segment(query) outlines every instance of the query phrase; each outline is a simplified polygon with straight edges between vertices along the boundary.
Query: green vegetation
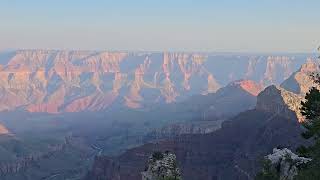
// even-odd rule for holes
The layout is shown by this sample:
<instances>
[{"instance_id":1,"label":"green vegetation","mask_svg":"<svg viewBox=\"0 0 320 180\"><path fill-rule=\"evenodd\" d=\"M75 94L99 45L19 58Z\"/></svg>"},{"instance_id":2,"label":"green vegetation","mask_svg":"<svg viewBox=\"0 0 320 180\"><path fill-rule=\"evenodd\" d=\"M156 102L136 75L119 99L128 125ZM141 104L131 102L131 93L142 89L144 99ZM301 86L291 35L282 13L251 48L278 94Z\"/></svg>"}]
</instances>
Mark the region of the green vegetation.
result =
<instances>
[{"instance_id":1,"label":"green vegetation","mask_svg":"<svg viewBox=\"0 0 320 180\"><path fill-rule=\"evenodd\" d=\"M306 152L304 152L304 156L305 155L308 157L312 158L312 161L303 167L300 168L299 173L295 178L297 180L319 180L320 178L320 143L318 142L316 142L316 144L310 147L308 147Z\"/></svg>"},{"instance_id":2,"label":"green vegetation","mask_svg":"<svg viewBox=\"0 0 320 180\"><path fill-rule=\"evenodd\" d=\"M262 171L259 173L257 175L255 179L258 180L277 180L279 179L279 175L276 170L272 167L271 162L271 161L266 159L262 161L263 167Z\"/></svg>"},{"instance_id":3,"label":"green vegetation","mask_svg":"<svg viewBox=\"0 0 320 180\"><path fill-rule=\"evenodd\" d=\"M306 95L305 100L306 98L306 101L301 103L302 104L301 111L302 115L304 115L306 119L306 122L304 123L303 124L307 131L302 134L304 138L309 139L309 138L313 138L318 139L320 136L320 91L314 87L310 89L310 90Z\"/></svg>"},{"instance_id":4,"label":"green vegetation","mask_svg":"<svg viewBox=\"0 0 320 180\"><path fill-rule=\"evenodd\" d=\"M181 177L177 177L169 176L170 177L166 177L162 180L181 180Z\"/></svg>"},{"instance_id":5,"label":"green vegetation","mask_svg":"<svg viewBox=\"0 0 320 180\"><path fill-rule=\"evenodd\" d=\"M303 124L306 129L302 136L307 139L312 139L315 141L313 146L307 147L299 147L298 151L301 155L312 158L313 160L305 166L300 168L299 174L297 175L295 179L300 180L320 180L320 91L314 87L306 94L306 101L302 103L301 113L305 116L306 120ZM312 77L316 77L315 82L320 85L320 79L318 75Z\"/></svg>"},{"instance_id":6,"label":"green vegetation","mask_svg":"<svg viewBox=\"0 0 320 180\"><path fill-rule=\"evenodd\" d=\"M180 180L182 179L180 171L178 167L176 158L175 154L168 152L170 151L165 151L165 153L159 152L161 151L155 151L149 158L149 160L144 172L142 173L143 175L143 180L151 179L156 180Z\"/></svg>"}]
</instances>

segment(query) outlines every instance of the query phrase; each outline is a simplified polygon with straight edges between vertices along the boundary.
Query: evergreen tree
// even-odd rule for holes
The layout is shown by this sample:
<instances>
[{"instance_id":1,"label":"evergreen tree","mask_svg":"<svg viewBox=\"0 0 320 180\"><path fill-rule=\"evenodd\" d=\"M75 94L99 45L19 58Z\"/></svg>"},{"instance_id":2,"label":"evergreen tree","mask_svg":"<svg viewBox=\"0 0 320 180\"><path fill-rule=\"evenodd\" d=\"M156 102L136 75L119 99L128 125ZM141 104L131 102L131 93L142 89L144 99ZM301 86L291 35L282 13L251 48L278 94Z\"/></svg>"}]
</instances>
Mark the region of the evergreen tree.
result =
<instances>
[{"instance_id":1,"label":"evergreen tree","mask_svg":"<svg viewBox=\"0 0 320 180\"><path fill-rule=\"evenodd\" d=\"M270 160L266 160L262 161L263 168L261 172L260 172L256 175L255 180L279 180L279 173L278 175L277 170L272 167L271 162Z\"/></svg>"},{"instance_id":2,"label":"evergreen tree","mask_svg":"<svg viewBox=\"0 0 320 180\"><path fill-rule=\"evenodd\" d=\"M305 116L306 120L303 124L306 130L302 135L304 138L309 139L311 138L314 139L314 145L307 147L301 147L297 150L301 155L306 156L312 158L312 161L305 166L300 168L299 174L294 178L297 180L320 180L320 92L317 88L313 87L306 95L305 102L302 102L301 113ZM319 73L311 75L313 79L316 84L320 85L320 77Z\"/></svg>"},{"instance_id":3,"label":"evergreen tree","mask_svg":"<svg viewBox=\"0 0 320 180\"><path fill-rule=\"evenodd\" d=\"M306 120L303 124L307 131L302 134L304 138L308 139L313 137L314 138L318 139L320 136L320 92L317 88L313 87L312 87L305 97L305 102L302 102L301 113L305 116Z\"/></svg>"}]
</instances>

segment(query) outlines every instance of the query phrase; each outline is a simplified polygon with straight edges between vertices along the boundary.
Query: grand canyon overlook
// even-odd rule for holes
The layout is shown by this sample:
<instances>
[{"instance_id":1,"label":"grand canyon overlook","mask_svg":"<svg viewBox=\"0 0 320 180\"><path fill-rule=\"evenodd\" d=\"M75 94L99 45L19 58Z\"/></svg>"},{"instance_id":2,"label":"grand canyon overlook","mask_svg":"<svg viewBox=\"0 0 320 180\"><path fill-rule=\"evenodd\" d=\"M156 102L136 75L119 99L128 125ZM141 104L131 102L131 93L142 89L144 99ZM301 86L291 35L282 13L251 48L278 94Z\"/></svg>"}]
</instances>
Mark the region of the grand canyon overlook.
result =
<instances>
[{"instance_id":1,"label":"grand canyon overlook","mask_svg":"<svg viewBox=\"0 0 320 180\"><path fill-rule=\"evenodd\" d=\"M282 0L253 1L241 0L214 0L202 1L186 0L136 1L68 0L42 1L38 0L18 1L0 1L0 180L320 180L320 55L319 38L320 1Z\"/></svg>"},{"instance_id":2,"label":"grand canyon overlook","mask_svg":"<svg viewBox=\"0 0 320 180\"><path fill-rule=\"evenodd\" d=\"M301 131L298 122L303 122L304 118L299 111L300 104L309 88L316 85L310 78L311 73L318 71L318 61L312 59L312 55L302 54L262 55L257 54L199 53L108 52L38 50L20 50L16 51L4 52L0 55L1 64L1 102L2 119L3 151L12 158L5 158L0 165L3 177L9 180L21 180L25 178L58 178L65 177L93 179L120 177L124 179L140 179L140 175L146 162L144 158L138 164L134 157L138 154L148 158L154 149L169 150L177 154L177 161L182 167L182 178L191 180L200 175L204 179L214 177L223 177L231 179L243 176L243 170L252 176L258 171L247 164L257 165L256 159L278 144L294 147L293 141L302 142L298 135ZM215 157L217 161L208 161L209 167L198 166L197 174L188 174L190 166L186 164L185 154L199 151L208 153L206 155ZM270 142L258 152L248 152L246 148L256 148L256 142L271 137ZM266 128L264 136L250 130L243 136L237 135L248 127ZM211 150L217 146L196 149L186 147L196 147L197 142L208 144L209 139L222 149ZM241 148L238 152L226 151L236 135L241 138L235 141ZM217 166L218 162L226 161L226 155L238 163L228 164L227 169ZM14 143L24 149L23 155L18 152L13 153L8 144ZM248 161L238 157L246 151L252 160ZM273 137L271 126L276 128L280 136ZM192 157L193 161L205 158L201 155ZM42 170L34 164L35 162L47 168ZM220 71L223 66L230 66L229 70ZM251 136L251 140L242 140L246 135ZM65 161L69 167L58 166ZM213 154L221 151L220 159ZM287 144L285 136L291 140ZM77 170L77 164L81 164L81 168ZM52 174L53 169L57 169L57 173ZM44 174L35 176L38 171ZM65 160L64 156L73 157ZM203 168L212 169L205 172ZM242 141L250 144L243 145Z\"/></svg>"}]
</instances>

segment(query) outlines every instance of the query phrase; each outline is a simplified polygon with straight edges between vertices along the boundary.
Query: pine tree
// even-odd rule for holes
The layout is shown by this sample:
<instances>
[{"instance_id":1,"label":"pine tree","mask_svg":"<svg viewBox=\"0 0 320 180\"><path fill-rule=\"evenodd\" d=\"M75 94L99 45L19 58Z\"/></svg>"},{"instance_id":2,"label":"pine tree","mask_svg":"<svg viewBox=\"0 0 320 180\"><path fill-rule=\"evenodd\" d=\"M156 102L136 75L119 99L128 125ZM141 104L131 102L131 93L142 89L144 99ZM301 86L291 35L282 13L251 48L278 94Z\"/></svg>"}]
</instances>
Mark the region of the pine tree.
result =
<instances>
[{"instance_id":1,"label":"pine tree","mask_svg":"<svg viewBox=\"0 0 320 180\"><path fill-rule=\"evenodd\" d=\"M302 134L304 138L308 139L313 137L314 138L318 139L320 136L320 92L317 88L313 87L312 87L305 97L305 102L302 102L301 113L305 116L306 120L303 124L307 131Z\"/></svg>"},{"instance_id":2,"label":"pine tree","mask_svg":"<svg viewBox=\"0 0 320 180\"><path fill-rule=\"evenodd\" d=\"M313 159L310 163L300 169L299 174L294 178L297 180L320 180L320 92L316 87L312 87L305 97L305 102L302 102L301 113L305 116L306 120L303 124L306 130L302 135L304 138L309 139L311 138L314 139L314 145L307 147L301 147L297 150L301 155L309 157ZM311 75L316 84L320 85L320 74L319 73Z\"/></svg>"}]
</instances>

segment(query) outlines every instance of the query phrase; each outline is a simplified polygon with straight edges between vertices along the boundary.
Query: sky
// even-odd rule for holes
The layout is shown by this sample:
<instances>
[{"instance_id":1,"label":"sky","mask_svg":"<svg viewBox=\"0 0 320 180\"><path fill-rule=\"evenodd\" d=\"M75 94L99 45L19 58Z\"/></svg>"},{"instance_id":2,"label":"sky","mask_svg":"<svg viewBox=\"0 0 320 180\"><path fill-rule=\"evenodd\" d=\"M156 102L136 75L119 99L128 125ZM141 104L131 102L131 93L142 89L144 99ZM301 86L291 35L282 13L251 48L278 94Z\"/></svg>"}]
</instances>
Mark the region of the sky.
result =
<instances>
[{"instance_id":1,"label":"sky","mask_svg":"<svg viewBox=\"0 0 320 180\"><path fill-rule=\"evenodd\" d=\"M314 0L111 0L0 0L0 49L39 49L71 49L94 50L124 50L159 51L193 51L224 52L314 52L320 43L320 0Z\"/></svg>"}]
</instances>

